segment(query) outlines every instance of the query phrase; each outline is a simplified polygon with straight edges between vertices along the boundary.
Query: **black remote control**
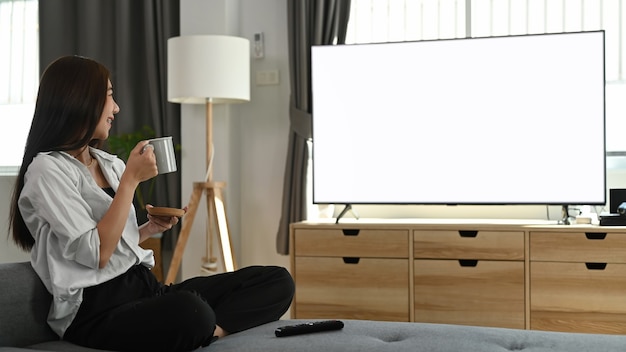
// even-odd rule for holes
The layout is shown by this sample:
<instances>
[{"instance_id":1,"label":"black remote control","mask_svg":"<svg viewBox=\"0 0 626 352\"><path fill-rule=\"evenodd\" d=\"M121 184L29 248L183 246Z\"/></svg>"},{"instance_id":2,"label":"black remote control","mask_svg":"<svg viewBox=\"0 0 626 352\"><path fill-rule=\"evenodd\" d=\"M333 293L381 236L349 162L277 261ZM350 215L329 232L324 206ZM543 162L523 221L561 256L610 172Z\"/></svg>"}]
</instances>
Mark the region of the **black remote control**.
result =
<instances>
[{"instance_id":1,"label":"black remote control","mask_svg":"<svg viewBox=\"0 0 626 352\"><path fill-rule=\"evenodd\" d=\"M317 321L285 326L280 327L275 330L275 335L278 337L283 337L295 335L311 333L324 331L337 330L344 328L344 323L339 320L324 320L322 321Z\"/></svg>"}]
</instances>

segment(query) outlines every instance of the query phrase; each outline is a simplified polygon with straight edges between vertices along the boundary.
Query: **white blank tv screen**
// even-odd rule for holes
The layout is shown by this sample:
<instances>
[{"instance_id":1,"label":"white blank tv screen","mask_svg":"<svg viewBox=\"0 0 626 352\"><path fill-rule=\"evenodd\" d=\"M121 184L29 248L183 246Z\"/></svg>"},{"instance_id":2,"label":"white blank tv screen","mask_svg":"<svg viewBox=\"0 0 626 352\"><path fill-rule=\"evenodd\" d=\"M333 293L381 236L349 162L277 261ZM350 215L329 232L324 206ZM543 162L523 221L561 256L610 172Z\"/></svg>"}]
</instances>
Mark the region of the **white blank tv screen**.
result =
<instances>
[{"instance_id":1,"label":"white blank tv screen","mask_svg":"<svg viewBox=\"0 0 626 352\"><path fill-rule=\"evenodd\" d=\"M312 47L312 71L313 203L356 204L580 204L597 205L606 203L604 31L389 43L321 46Z\"/></svg>"}]
</instances>

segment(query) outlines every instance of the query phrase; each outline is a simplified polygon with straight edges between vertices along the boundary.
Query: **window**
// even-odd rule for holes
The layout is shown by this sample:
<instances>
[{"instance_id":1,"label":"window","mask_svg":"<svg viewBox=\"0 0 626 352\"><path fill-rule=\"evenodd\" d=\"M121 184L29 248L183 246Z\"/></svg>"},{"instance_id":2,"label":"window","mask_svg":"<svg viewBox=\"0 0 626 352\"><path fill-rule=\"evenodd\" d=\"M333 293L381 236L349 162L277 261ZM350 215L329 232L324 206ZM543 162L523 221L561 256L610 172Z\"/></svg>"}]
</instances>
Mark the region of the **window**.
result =
<instances>
[{"instance_id":1,"label":"window","mask_svg":"<svg viewBox=\"0 0 626 352\"><path fill-rule=\"evenodd\" d=\"M0 0L0 46L8 49L8 54L0 55L0 122L4 127L0 131L0 147L3 151L0 155L0 174L15 174L20 164L34 109L39 80L39 60L38 43L39 39L38 26L38 2L34 0Z\"/></svg>"},{"instance_id":2,"label":"window","mask_svg":"<svg viewBox=\"0 0 626 352\"><path fill-rule=\"evenodd\" d=\"M586 31L604 29L605 33L606 109L606 134L607 152L626 152L626 139L622 136L626 128L626 78L626 38L625 31L622 27L622 19L626 17L626 9L621 0L600 0L594 1L574 0L375 0L352 0L349 27L346 41L350 44L355 43L443 39L457 38ZM585 147L582 141L580 146L572 146L572 148Z\"/></svg>"}]
</instances>

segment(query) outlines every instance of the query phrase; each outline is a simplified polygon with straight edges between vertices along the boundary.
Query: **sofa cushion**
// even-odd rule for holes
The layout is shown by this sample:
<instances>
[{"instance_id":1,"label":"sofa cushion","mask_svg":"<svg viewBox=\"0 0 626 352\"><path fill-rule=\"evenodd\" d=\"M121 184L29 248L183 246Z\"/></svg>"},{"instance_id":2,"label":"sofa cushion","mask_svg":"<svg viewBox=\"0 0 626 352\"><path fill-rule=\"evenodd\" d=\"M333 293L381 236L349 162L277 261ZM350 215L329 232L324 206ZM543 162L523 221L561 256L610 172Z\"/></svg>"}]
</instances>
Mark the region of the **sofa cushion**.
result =
<instances>
[{"instance_id":1,"label":"sofa cushion","mask_svg":"<svg viewBox=\"0 0 626 352\"><path fill-rule=\"evenodd\" d=\"M59 339L46 322L51 300L51 297L28 261L19 263L0 263L0 282L1 286L0 299L0 306L2 310L0 321L0 346L27 346L41 342Z\"/></svg>"},{"instance_id":2,"label":"sofa cushion","mask_svg":"<svg viewBox=\"0 0 626 352\"><path fill-rule=\"evenodd\" d=\"M392 352L496 352L513 351L536 352L623 352L626 348L626 336L555 332L438 324L355 320L343 320L346 326L341 330L278 338L273 333L277 327L304 321L292 320L270 323L220 339L206 349L224 352L271 352L294 351L302 352L337 351L348 352L353 351Z\"/></svg>"}]
</instances>

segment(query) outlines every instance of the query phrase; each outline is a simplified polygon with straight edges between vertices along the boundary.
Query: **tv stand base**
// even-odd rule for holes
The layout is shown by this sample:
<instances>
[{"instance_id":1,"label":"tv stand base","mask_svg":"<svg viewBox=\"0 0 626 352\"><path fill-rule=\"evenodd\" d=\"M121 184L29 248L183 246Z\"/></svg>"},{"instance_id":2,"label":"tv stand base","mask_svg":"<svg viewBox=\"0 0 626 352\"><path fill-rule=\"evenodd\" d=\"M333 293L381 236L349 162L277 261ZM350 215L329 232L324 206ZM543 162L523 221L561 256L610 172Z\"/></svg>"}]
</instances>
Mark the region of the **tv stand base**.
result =
<instances>
[{"instance_id":1,"label":"tv stand base","mask_svg":"<svg viewBox=\"0 0 626 352\"><path fill-rule=\"evenodd\" d=\"M359 216L357 212L353 209L351 204L346 204L344 208L337 217L336 222L334 223L338 224L340 219L349 211L352 212L353 216L357 219L359 219Z\"/></svg>"}]
</instances>

